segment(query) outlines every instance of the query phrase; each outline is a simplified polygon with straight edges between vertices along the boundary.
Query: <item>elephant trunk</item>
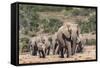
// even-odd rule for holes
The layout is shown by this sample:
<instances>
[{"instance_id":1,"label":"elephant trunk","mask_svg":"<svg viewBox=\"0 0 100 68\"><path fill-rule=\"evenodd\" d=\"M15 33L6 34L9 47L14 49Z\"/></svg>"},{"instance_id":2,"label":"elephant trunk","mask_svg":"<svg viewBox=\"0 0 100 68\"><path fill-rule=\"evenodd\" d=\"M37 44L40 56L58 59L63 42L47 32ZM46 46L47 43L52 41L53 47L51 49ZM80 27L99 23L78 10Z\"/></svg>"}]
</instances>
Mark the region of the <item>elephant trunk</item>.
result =
<instances>
[{"instance_id":1,"label":"elephant trunk","mask_svg":"<svg viewBox=\"0 0 100 68\"><path fill-rule=\"evenodd\" d=\"M75 52L76 48L77 38L77 34L75 34L75 31L71 37L71 43L72 51L72 55L74 55L76 51Z\"/></svg>"}]
</instances>

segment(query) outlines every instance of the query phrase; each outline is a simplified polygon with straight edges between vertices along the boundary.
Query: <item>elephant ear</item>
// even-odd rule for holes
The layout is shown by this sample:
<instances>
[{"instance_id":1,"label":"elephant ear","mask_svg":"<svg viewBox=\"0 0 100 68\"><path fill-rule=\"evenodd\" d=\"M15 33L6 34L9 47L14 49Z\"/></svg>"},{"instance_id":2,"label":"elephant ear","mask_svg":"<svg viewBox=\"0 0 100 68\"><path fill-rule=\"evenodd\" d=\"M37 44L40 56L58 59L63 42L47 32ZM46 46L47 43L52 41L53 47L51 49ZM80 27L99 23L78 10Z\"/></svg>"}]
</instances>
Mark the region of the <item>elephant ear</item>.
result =
<instances>
[{"instance_id":1,"label":"elephant ear","mask_svg":"<svg viewBox=\"0 0 100 68\"><path fill-rule=\"evenodd\" d=\"M80 30L80 29L78 25L77 26L77 35L79 38Z\"/></svg>"}]
</instances>

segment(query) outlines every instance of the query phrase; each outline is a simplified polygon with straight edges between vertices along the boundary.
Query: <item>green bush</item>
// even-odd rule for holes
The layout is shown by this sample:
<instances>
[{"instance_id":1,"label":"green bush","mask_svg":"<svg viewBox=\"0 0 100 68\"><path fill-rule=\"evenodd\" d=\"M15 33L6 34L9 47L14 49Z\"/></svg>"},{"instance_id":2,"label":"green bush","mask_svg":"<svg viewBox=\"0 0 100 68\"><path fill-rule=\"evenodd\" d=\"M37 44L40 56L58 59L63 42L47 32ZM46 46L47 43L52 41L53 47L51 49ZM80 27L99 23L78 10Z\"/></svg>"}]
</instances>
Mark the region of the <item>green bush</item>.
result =
<instances>
[{"instance_id":1,"label":"green bush","mask_svg":"<svg viewBox=\"0 0 100 68\"><path fill-rule=\"evenodd\" d=\"M82 35L83 33L96 32L96 19L95 15L93 15L89 17L88 21L78 21L79 26L81 30Z\"/></svg>"},{"instance_id":2,"label":"green bush","mask_svg":"<svg viewBox=\"0 0 100 68\"><path fill-rule=\"evenodd\" d=\"M51 19L44 19L42 20L43 28L45 33L52 33L56 32L59 28L60 26L61 28L62 22L60 20L53 18L49 18Z\"/></svg>"}]
</instances>

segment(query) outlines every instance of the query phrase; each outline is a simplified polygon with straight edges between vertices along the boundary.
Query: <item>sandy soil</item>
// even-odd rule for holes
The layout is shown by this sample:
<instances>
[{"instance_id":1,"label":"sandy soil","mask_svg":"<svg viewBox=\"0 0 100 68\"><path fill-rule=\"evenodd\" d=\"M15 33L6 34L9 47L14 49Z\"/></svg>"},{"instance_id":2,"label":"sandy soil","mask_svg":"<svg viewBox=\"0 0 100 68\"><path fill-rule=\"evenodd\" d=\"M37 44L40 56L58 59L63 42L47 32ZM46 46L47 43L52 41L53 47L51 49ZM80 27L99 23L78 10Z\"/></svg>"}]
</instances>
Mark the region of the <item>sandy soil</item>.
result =
<instances>
[{"instance_id":1,"label":"sandy soil","mask_svg":"<svg viewBox=\"0 0 100 68\"><path fill-rule=\"evenodd\" d=\"M72 61L85 60L92 60L96 59L96 49L95 45L91 46L85 46L84 48L84 52L82 53L78 53L68 58L67 59L65 54L65 58L59 58L59 56L57 55L50 55L45 57L47 58L39 58L39 56L33 56L27 53L22 55L19 55L19 64L23 64L32 63L41 63L50 62L54 62L67 61Z\"/></svg>"}]
</instances>

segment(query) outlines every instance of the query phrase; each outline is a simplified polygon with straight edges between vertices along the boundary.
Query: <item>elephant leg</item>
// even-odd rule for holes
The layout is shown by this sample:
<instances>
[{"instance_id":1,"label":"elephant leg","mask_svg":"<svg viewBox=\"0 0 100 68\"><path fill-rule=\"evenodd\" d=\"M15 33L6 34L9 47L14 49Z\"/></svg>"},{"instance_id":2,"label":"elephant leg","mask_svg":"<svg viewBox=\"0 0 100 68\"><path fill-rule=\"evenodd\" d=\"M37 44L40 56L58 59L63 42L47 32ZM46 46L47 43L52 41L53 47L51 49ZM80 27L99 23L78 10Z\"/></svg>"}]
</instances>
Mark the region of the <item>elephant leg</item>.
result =
<instances>
[{"instance_id":1,"label":"elephant leg","mask_svg":"<svg viewBox=\"0 0 100 68\"><path fill-rule=\"evenodd\" d=\"M37 46L34 46L33 55L36 56L37 56Z\"/></svg>"},{"instance_id":2,"label":"elephant leg","mask_svg":"<svg viewBox=\"0 0 100 68\"><path fill-rule=\"evenodd\" d=\"M58 50L57 48L57 54L59 55L60 54L59 47L60 46L57 46Z\"/></svg>"},{"instance_id":3,"label":"elephant leg","mask_svg":"<svg viewBox=\"0 0 100 68\"><path fill-rule=\"evenodd\" d=\"M41 51L39 49L38 53L39 51L39 57L42 58Z\"/></svg>"},{"instance_id":4,"label":"elephant leg","mask_svg":"<svg viewBox=\"0 0 100 68\"><path fill-rule=\"evenodd\" d=\"M80 47L80 52L83 52L84 47L82 43L82 42L79 43Z\"/></svg>"},{"instance_id":5,"label":"elephant leg","mask_svg":"<svg viewBox=\"0 0 100 68\"><path fill-rule=\"evenodd\" d=\"M48 48L46 48L44 52L45 52L46 55L49 55L48 50Z\"/></svg>"},{"instance_id":6,"label":"elephant leg","mask_svg":"<svg viewBox=\"0 0 100 68\"><path fill-rule=\"evenodd\" d=\"M40 58L45 58L45 54L43 50L39 50L39 54Z\"/></svg>"},{"instance_id":7,"label":"elephant leg","mask_svg":"<svg viewBox=\"0 0 100 68\"><path fill-rule=\"evenodd\" d=\"M75 45L73 41L71 41L71 47L72 55L74 55Z\"/></svg>"},{"instance_id":8,"label":"elephant leg","mask_svg":"<svg viewBox=\"0 0 100 68\"><path fill-rule=\"evenodd\" d=\"M53 55L55 55L55 51L56 47L54 45L53 51Z\"/></svg>"},{"instance_id":9,"label":"elephant leg","mask_svg":"<svg viewBox=\"0 0 100 68\"><path fill-rule=\"evenodd\" d=\"M73 41L71 41L71 49L72 53L70 54L74 55L73 43Z\"/></svg>"},{"instance_id":10,"label":"elephant leg","mask_svg":"<svg viewBox=\"0 0 100 68\"><path fill-rule=\"evenodd\" d=\"M59 46L57 46L55 50L55 54L59 54Z\"/></svg>"},{"instance_id":11,"label":"elephant leg","mask_svg":"<svg viewBox=\"0 0 100 68\"><path fill-rule=\"evenodd\" d=\"M36 51L32 51L32 55L35 56L36 56Z\"/></svg>"},{"instance_id":12,"label":"elephant leg","mask_svg":"<svg viewBox=\"0 0 100 68\"><path fill-rule=\"evenodd\" d=\"M83 52L83 46L81 42L79 42L77 48L77 52Z\"/></svg>"},{"instance_id":13,"label":"elephant leg","mask_svg":"<svg viewBox=\"0 0 100 68\"><path fill-rule=\"evenodd\" d=\"M69 42L67 42L66 46L67 44L67 57L70 57L72 53L71 48L71 43ZM66 49L65 48L65 50L66 50Z\"/></svg>"},{"instance_id":14,"label":"elephant leg","mask_svg":"<svg viewBox=\"0 0 100 68\"><path fill-rule=\"evenodd\" d=\"M30 51L31 55L36 56L36 50L35 49L31 49Z\"/></svg>"},{"instance_id":15,"label":"elephant leg","mask_svg":"<svg viewBox=\"0 0 100 68\"><path fill-rule=\"evenodd\" d=\"M76 46L75 52L78 53L80 49L78 43Z\"/></svg>"},{"instance_id":16,"label":"elephant leg","mask_svg":"<svg viewBox=\"0 0 100 68\"><path fill-rule=\"evenodd\" d=\"M64 58L64 45L66 44L63 44L63 47L61 44L60 48L60 52L61 56L59 57Z\"/></svg>"},{"instance_id":17,"label":"elephant leg","mask_svg":"<svg viewBox=\"0 0 100 68\"><path fill-rule=\"evenodd\" d=\"M52 51L53 55L55 55L55 51L56 45L57 44L53 45L53 53Z\"/></svg>"},{"instance_id":18,"label":"elephant leg","mask_svg":"<svg viewBox=\"0 0 100 68\"><path fill-rule=\"evenodd\" d=\"M32 50L30 50L30 54L33 55L34 55L34 51Z\"/></svg>"},{"instance_id":19,"label":"elephant leg","mask_svg":"<svg viewBox=\"0 0 100 68\"><path fill-rule=\"evenodd\" d=\"M72 54L73 56L76 52L76 45L73 45L72 50Z\"/></svg>"},{"instance_id":20,"label":"elephant leg","mask_svg":"<svg viewBox=\"0 0 100 68\"><path fill-rule=\"evenodd\" d=\"M49 55L50 53L50 48L49 46L46 50L46 55Z\"/></svg>"},{"instance_id":21,"label":"elephant leg","mask_svg":"<svg viewBox=\"0 0 100 68\"><path fill-rule=\"evenodd\" d=\"M58 48L57 50L58 46L56 43L53 50L53 53L54 55L57 54Z\"/></svg>"},{"instance_id":22,"label":"elephant leg","mask_svg":"<svg viewBox=\"0 0 100 68\"><path fill-rule=\"evenodd\" d=\"M45 54L43 50L41 50L42 56L42 58L45 58Z\"/></svg>"},{"instance_id":23,"label":"elephant leg","mask_svg":"<svg viewBox=\"0 0 100 68\"><path fill-rule=\"evenodd\" d=\"M60 58L64 58L63 46L62 48L61 46L60 51L60 55L61 53Z\"/></svg>"}]
</instances>

